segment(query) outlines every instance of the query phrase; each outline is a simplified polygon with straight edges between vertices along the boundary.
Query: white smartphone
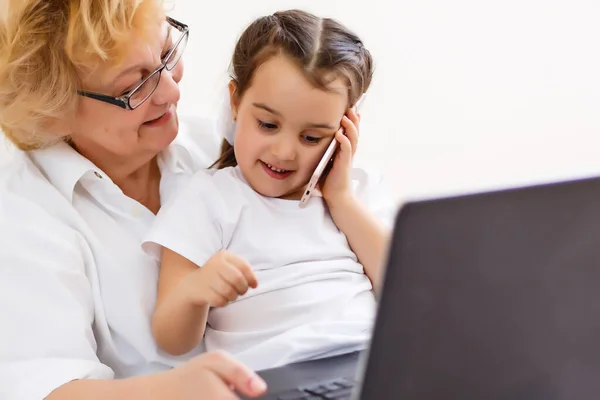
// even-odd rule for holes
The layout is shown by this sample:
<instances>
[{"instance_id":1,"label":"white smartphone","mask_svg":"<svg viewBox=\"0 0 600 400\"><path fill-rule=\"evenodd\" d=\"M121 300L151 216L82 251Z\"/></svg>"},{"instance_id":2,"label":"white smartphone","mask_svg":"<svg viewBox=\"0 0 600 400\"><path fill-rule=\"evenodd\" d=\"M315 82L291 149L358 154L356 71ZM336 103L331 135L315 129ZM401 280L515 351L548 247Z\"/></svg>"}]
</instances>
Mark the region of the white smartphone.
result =
<instances>
[{"instance_id":1,"label":"white smartphone","mask_svg":"<svg viewBox=\"0 0 600 400\"><path fill-rule=\"evenodd\" d=\"M305 207L309 200L315 193L316 187L324 173L332 161L338 146L338 142L334 137L325 152L312 175L300 201L299 205L301 208ZM358 112L362 103L363 103L366 93L365 92L357 101L353 108L354 112Z\"/></svg>"}]
</instances>

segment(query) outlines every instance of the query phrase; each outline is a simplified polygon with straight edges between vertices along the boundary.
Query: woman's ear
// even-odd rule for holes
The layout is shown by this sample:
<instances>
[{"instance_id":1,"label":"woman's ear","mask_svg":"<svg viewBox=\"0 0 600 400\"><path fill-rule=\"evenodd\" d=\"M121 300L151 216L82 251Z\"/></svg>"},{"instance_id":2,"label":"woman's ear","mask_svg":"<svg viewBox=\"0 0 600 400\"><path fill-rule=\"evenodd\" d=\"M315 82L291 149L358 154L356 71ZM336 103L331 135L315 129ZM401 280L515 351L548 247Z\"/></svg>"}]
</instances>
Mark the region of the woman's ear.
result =
<instances>
[{"instance_id":1,"label":"woman's ear","mask_svg":"<svg viewBox=\"0 0 600 400\"><path fill-rule=\"evenodd\" d=\"M239 99L236 92L237 88L237 84L235 80L231 80L228 85L230 98L230 105L232 113L233 119L235 122L237 118L237 116L239 103Z\"/></svg>"}]
</instances>

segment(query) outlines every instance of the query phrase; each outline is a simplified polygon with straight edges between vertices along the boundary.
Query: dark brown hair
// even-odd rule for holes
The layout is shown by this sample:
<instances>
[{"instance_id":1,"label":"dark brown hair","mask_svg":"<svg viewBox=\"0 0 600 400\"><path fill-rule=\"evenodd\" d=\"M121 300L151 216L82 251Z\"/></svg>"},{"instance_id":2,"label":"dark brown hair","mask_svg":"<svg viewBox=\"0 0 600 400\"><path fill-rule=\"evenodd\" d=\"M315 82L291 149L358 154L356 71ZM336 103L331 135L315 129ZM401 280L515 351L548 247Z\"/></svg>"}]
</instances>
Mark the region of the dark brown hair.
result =
<instances>
[{"instance_id":1,"label":"dark brown hair","mask_svg":"<svg viewBox=\"0 0 600 400\"><path fill-rule=\"evenodd\" d=\"M240 99L250 86L256 69L271 57L282 52L296 62L303 70L308 80L321 89L326 90L332 75L346 79L348 86L348 103L353 106L361 95L366 92L371 83L373 72L373 63L371 55L358 36L334 20L327 18L319 18L312 14L298 10L280 11L272 15L259 18L247 27L236 44L230 67L230 75L237 85L235 95ZM219 169L237 165L233 149L229 143L223 141L220 158L214 163Z\"/></svg>"}]
</instances>

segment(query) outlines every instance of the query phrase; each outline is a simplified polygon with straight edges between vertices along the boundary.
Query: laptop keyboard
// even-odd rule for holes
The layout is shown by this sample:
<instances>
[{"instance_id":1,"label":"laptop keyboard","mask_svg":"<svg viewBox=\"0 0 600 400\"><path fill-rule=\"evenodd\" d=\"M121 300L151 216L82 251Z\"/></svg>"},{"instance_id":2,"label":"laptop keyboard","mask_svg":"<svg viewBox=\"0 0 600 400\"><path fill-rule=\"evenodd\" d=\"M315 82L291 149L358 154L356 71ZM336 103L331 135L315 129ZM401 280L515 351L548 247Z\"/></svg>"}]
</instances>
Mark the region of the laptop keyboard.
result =
<instances>
[{"instance_id":1,"label":"laptop keyboard","mask_svg":"<svg viewBox=\"0 0 600 400\"><path fill-rule=\"evenodd\" d=\"M344 378L339 378L341 379L330 380L318 383L308 386L295 389L278 395L276 400L321 400L325 399L330 400L346 400L350 398L354 384L351 380Z\"/></svg>"}]
</instances>

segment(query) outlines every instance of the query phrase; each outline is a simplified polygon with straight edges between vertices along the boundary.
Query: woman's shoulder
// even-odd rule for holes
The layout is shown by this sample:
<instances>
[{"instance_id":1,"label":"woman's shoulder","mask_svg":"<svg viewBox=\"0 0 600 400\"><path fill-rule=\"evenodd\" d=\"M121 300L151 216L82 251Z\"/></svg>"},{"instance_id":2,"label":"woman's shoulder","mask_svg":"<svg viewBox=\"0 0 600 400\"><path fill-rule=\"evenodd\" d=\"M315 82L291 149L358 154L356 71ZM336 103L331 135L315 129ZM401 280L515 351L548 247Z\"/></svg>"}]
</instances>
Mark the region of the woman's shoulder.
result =
<instances>
[{"instance_id":1,"label":"woman's shoulder","mask_svg":"<svg viewBox=\"0 0 600 400\"><path fill-rule=\"evenodd\" d=\"M8 257L14 262L29 257L46 257L47 261L52 258L58 259L73 255L79 248L79 236L73 227L76 220L72 204L49 181L26 153L16 154L12 160L0 168L0 240L3 244L3 248L0 252L0 257L4 260ZM38 249L34 254L27 255L27 247Z\"/></svg>"},{"instance_id":2,"label":"woman's shoulder","mask_svg":"<svg viewBox=\"0 0 600 400\"><path fill-rule=\"evenodd\" d=\"M26 152L19 151L15 151L11 156L10 160L0 166L0 212L4 212L4 207L8 201L20 199L26 202L23 205L29 202L37 203L45 201L48 194L57 191L45 177Z\"/></svg>"},{"instance_id":3,"label":"woman's shoulder","mask_svg":"<svg viewBox=\"0 0 600 400\"><path fill-rule=\"evenodd\" d=\"M59 224L68 225L63 219L70 215L69 210L73 208L66 198L51 183L28 155L24 152L17 152L10 161L0 167L0 226L4 229L19 225L23 226L27 222L32 222L30 228L38 227L42 230L43 226L53 225L56 229Z\"/></svg>"}]
</instances>

